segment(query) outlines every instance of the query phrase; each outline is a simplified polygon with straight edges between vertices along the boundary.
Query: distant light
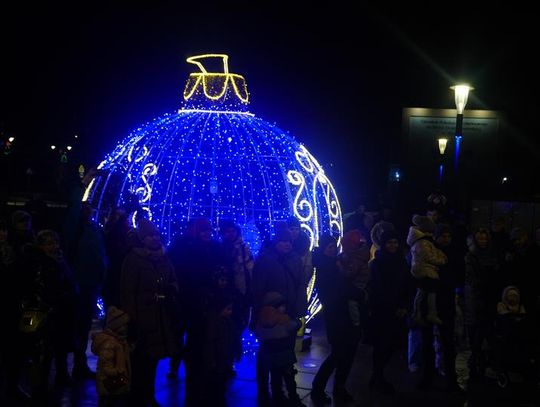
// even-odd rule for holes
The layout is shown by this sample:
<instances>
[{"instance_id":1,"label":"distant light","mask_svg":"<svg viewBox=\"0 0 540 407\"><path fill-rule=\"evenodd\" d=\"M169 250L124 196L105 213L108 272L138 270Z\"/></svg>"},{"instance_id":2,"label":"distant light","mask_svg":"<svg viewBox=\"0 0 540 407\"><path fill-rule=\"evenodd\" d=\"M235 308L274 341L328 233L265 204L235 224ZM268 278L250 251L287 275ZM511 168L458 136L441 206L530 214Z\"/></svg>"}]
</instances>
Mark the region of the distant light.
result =
<instances>
[{"instance_id":1,"label":"distant light","mask_svg":"<svg viewBox=\"0 0 540 407\"><path fill-rule=\"evenodd\" d=\"M8 141L11 143L16 139L13 137L9 137Z\"/></svg>"},{"instance_id":2,"label":"distant light","mask_svg":"<svg viewBox=\"0 0 540 407\"><path fill-rule=\"evenodd\" d=\"M448 141L448 138L439 138L438 141L439 151L441 155L444 155L447 145Z\"/></svg>"},{"instance_id":3,"label":"distant light","mask_svg":"<svg viewBox=\"0 0 540 407\"><path fill-rule=\"evenodd\" d=\"M74 136L75 139L78 139L78 135L76 133Z\"/></svg>"},{"instance_id":4,"label":"distant light","mask_svg":"<svg viewBox=\"0 0 540 407\"><path fill-rule=\"evenodd\" d=\"M72 148L73 147L68 145L67 148L67 149L69 152Z\"/></svg>"},{"instance_id":5,"label":"distant light","mask_svg":"<svg viewBox=\"0 0 540 407\"><path fill-rule=\"evenodd\" d=\"M394 175L397 180L401 179L400 178L400 174L397 170Z\"/></svg>"},{"instance_id":6,"label":"distant light","mask_svg":"<svg viewBox=\"0 0 540 407\"><path fill-rule=\"evenodd\" d=\"M52 145L50 146L51 150L55 150L56 148L56 146L54 145Z\"/></svg>"},{"instance_id":7,"label":"distant light","mask_svg":"<svg viewBox=\"0 0 540 407\"><path fill-rule=\"evenodd\" d=\"M232 138L230 137L228 137L227 140L229 143L232 142Z\"/></svg>"},{"instance_id":8,"label":"distant light","mask_svg":"<svg viewBox=\"0 0 540 407\"><path fill-rule=\"evenodd\" d=\"M503 184L508 182L508 178L507 177L503 177L502 180L502 182Z\"/></svg>"}]
</instances>

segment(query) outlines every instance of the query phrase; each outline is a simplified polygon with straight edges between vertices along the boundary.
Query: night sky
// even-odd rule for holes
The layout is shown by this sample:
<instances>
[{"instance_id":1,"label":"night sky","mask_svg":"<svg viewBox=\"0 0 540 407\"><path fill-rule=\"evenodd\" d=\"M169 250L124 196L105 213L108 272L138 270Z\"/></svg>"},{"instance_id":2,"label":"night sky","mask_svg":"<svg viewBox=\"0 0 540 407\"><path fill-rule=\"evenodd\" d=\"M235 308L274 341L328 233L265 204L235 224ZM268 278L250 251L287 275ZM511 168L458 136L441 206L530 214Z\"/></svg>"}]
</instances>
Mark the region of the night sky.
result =
<instances>
[{"instance_id":1,"label":"night sky","mask_svg":"<svg viewBox=\"0 0 540 407\"><path fill-rule=\"evenodd\" d=\"M537 15L527 10L519 12L493 5L481 11L462 11L448 3L446 9L377 9L358 6L358 12L332 1L333 7L292 9L287 5L262 8L232 2L189 7L178 5L124 6L95 6L81 11L24 6L25 10L3 10L1 29L2 56L0 130L16 137L19 161L37 168L51 152L48 146L74 144L73 134L81 136L73 151L73 161L82 161L88 168L98 163L116 142L140 124L180 107L185 81L194 67L184 61L189 56L207 52L228 54L230 71L245 76L251 97L251 111L277 125L305 143L330 174L338 190L349 204L357 192L370 197L384 187L390 163L400 163L401 114L404 107L454 108L453 94L447 87L462 79L475 86L466 109L489 109L503 111L511 128L512 147L508 152L509 162L531 163L540 161L536 119L539 113L538 56Z\"/></svg>"}]
</instances>

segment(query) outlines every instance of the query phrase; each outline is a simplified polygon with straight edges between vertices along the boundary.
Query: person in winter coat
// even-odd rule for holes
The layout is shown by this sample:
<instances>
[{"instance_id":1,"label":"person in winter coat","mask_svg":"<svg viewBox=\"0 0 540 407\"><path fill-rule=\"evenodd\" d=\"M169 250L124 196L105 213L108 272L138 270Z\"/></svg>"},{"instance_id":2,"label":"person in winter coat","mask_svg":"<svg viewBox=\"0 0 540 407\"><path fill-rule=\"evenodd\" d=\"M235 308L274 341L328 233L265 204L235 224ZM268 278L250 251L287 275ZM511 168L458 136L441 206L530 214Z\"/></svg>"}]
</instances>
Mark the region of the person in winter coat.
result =
<instances>
[{"instance_id":1,"label":"person in winter coat","mask_svg":"<svg viewBox=\"0 0 540 407\"><path fill-rule=\"evenodd\" d=\"M496 308L504 283L504 278L501 273L501 269L497 257L492 248L489 230L480 228L475 231L469 250L465 258L465 280L463 297L464 324L468 335L471 349L471 355L469 361L469 367L471 371L470 377L474 378L483 373L480 364L481 351L484 340L490 335L495 315Z\"/></svg>"},{"instance_id":2,"label":"person in winter coat","mask_svg":"<svg viewBox=\"0 0 540 407\"><path fill-rule=\"evenodd\" d=\"M508 267L510 274L504 278L508 283L517 286L521 293L521 299L528 313L540 321L540 274L538 270L540 263L540 249L534 243L525 229L517 227L512 230L510 236L513 248L509 261Z\"/></svg>"},{"instance_id":3,"label":"person in winter coat","mask_svg":"<svg viewBox=\"0 0 540 407\"><path fill-rule=\"evenodd\" d=\"M185 349L177 357L171 358L167 377L172 378L177 377L179 366L183 356L186 370L186 402L197 405L204 392L204 371L200 362L204 358L203 350L206 317L209 309L208 295L214 284L216 274L227 267L227 260L220 242L212 238L213 228L209 218L200 217L191 219L184 234L174 239L169 246L168 252L179 283L180 295L180 301L176 326L177 335L180 339L179 346L183 345L184 332L186 338Z\"/></svg>"},{"instance_id":4,"label":"person in winter coat","mask_svg":"<svg viewBox=\"0 0 540 407\"><path fill-rule=\"evenodd\" d=\"M46 402L48 395L48 379L52 360L55 359L56 371L55 385L64 386L71 383L67 365L67 354L73 350L75 339L75 316L74 312L77 293L77 288L70 269L64 259L60 247L60 239L57 233L51 230L43 230L36 235L36 245L29 245L25 248L22 263L21 295L23 310L38 309L46 314L41 327L37 327L35 332L24 334L28 336L22 340L32 345L32 364L31 369L34 373L31 385L32 389L32 401L37 404Z\"/></svg>"},{"instance_id":5,"label":"person in winter coat","mask_svg":"<svg viewBox=\"0 0 540 407\"><path fill-rule=\"evenodd\" d=\"M121 207L118 207L111 210L104 227L104 235L105 245L108 262L102 294L104 302L107 308L112 305L119 307L121 303L120 286L122 265L125 258L131 249L130 240L128 235L132 233L132 228L129 223L127 210Z\"/></svg>"},{"instance_id":6,"label":"person in winter coat","mask_svg":"<svg viewBox=\"0 0 540 407\"><path fill-rule=\"evenodd\" d=\"M366 316L367 292L366 288L369 278L369 270L368 266L369 256L369 248L364 237L359 230L354 229L345 233L342 240L342 245L343 251L338 257L338 266L344 274L346 279L346 293L350 316L353 324L357 330L363 329Z\"/></svg>"},{"instance_id":7,"label":"person in winter coat","mask_svg":"<svg viewBox=\"0 0 540 407\"><path fill-rule=\"evenodd\" d=\"M301 258L306 280L309 281L313 275L312 254L310 248L310 240L307 234L302 230L300 222L295 216L292 216L287 219L287 225L292 237L293 251L297 253Z\"/></svg>"},{"instance_id":8,"label":"person in winter coat","mask_svg":"<svg viewBox=\"0 0 540 407\"><path fill-rule=\"evenodd\" d=\"M255 263L253 274L253 282L255 326L261 309L264 305L263 298L267 292L279 292L284 298L286 314L293 320L298 320L306 315L307 303L307 284L300 257L292 249L292 236L286 224L278 224L272 245L260 254ZM258 390L258 397L263 401L268 399L268 373L263 366L262 359L258 353L256 371ZM294 350L295 344L295 335L293 331L286 340L290 351Z\"/></svg>"},{"instance_id":9,"label":"person in winter coat","mask_svg":"<svg viewBox=\"0 0 540 407\"><path fill-rule=\"evenodd\" d=\"M346 280L344 272L337 266L337 240L329 235L324 235L319 238L319 246L314 250L313 261L316 271L315 285L322 305L322 313L326 327L327 339L331 347L331 352L321 365L314 378L312 385L311 398L315 404L331 403L331 399L325 392L326 385L331 375L335 370L333 393L333 397L341 401L352 401L353 397L348 392L345 387L345 383L349 374L356 351L359 339L358 335L352 335L353 327L349 312L346 294Z\"/></svg>"},{"instance_id":10,"label":"person in winter coat","mask_svg":"<svg viewBox=\"0 0 540 407\"><path fill-rule=\"evenodd\" d=\"M286 302L284 296L274 291L264 294L257 318L256 334L260 342L260 346L257 355L261 362L263 369L270 372L270 377L272 393L272 402L277 405L303 406L296 388L294 363L296 363L295 349L290 347L290 338L300 326L300 320L291 318L286 312ZM283 393L283 381L288 392L288 399Z\"/></svg>"},{"instance_id":11,"label":"person in winter coat","mask_svg":"<svg viewBox=\"0 0 540 407\"><path fill-rule=\"evenodd\" d=\"M497 305L497 313L494 326L494 332L492 343L494 362L498 382L503 388L509 381L508 372L517 372L523 374L531 384L537 385L539 369L538 352L538 329L529 315L521 300L520 290L514 286L508 286L503 289L501 301Z\"/></svg>"},{"instance_id":12,"label":"person in winter coat","mask_svg":"<svg viewBox=\"0 0 540 407\"><path fill-rule=\"evenodd\" d=\"M407 243L410 247L411 253L411 273L417 279L418 285L416 296L414 302L414 321L419 325L424 325L426 321L431 324L440 325L442 322L438 316L436 302L436 292L439 280L439 267L447 263L447 258L445 254L435 247L433 240L433 235L436 229L436 225L429 217L418 215L414 215L412 219L413 225L410 227L407 239ZM422 312L427 307L427 313Z\"/></svg>"},{"instance_id":13,"label":"person in winter coat","mask_svg":"<svg viewBox=\"0 0 540 407\"><path fill-rule=\"evenodd\" d=\"M368 286L369 300L371 338L373 345L373 373L369 384L371 389L392 395L395 391L394 387L384 379L384 369L391 357L394 350L402 343L406 342L406 326L405 321L408 297L408 266L404 256L400 249L397 233L392 230L386 230L380 237L381 248L376 252L375 258L369 262L370 278Z\"/></svg>"},{"instance_id":14,"label":"person in winter coat","mask_svg":"<svg viewBox=\"0 0 540 407\"><path fill-rule=\"evenodd\" d=\"M233 320L235 323L235 360L239 361L242 355L242 334L249 322L250 310L252 302L252 286L254 259L249 247L243 240L239 226L230 220L222 220L220 223L220 233L222 240L224 253L227 260L227 268L230 272L232 276L232 284L235 290L239 294L236 301L236 305L233 310Z\"/></svg>"},{"instance_id":15,"label":"person in winter coat","mask_svg":"<svg viewBox=\"0 0 540 407\"><path fill-rule=\"evenodd\" d=\"M457 381L455 366L456 358L456 337L455 333L456 323L456 294L461 291L463 285L462 276L464 273L464 258L459 255L460 252L453 241L453 233L452 229L448 224L440 223L437 227L435 234L435 241L436 247L446 255L448 262L439 268L440 282L437 294L437 309L443 323L437 327L440 352L437 355L441 369L444 373L446 381L446 389L450 391L460 391Z\"/></svg>"},{"instance_id":16,"label":"person in winter coat","mask_svg":"<svg viewBox=\"0 0 540 407\"><path fill-rule=\"evenodd\" d=\"M79 293L77 306L76 347L74 353L74 364L72 374L73 378L80 379L95 379L95 373L88 368L86 351L88 342L88 337L95 314L96 304L104 282L107 262L103 232L97 223L93 222L94 210L87 202L80 203L82 196L71 202L65 219L64 232L64 238L67 249L66 257L73 271L74 277L79 289Z\"/></svg>"},{"instance_id":17,"label":"person in winter coat","mask_svg":"<svg viewBox=\"0 0 540 407\"><path fill-rule=\"evenodd\" d=\"M132 249L125 259L122 267L121 290L122 308L130 317L135 347L132 357L132 396L134 405L158 405L154 398L154 384L158 361L163 358L177 355L179 341L173 328L173 318L177 305L178 287L173 267L167 256L161 243L160 232L151 222L145 219L140 219L137 226L136 233L141 245Z\"/></svg>"},{"instance_id":18,"label":"person in winter coat","mask_svg":"<svg viewBox=\"0 0 540 407\"><path fill-rule=\"evenodd\" d=\"M223 291L215 295L209 302L209 308L206 320L206 328L204 338L203 366L205 374L205 382L213 390L204 394L201 404L226 407L225 395L227 382L231 377L230 372L234 357L233 349L235 336L235 329L234 322L232 318L234 311L234 298Z\"/></svg>"},{"instance_id":19,"label":"person in winter coat","mask_svg":"<svg viewBox=\"0 0 540 407\"><path fill-rule=\"evenodd\" d=\"M107 309L105 330L92 334L92 339L91 350L97 357L96 384L97 392L99 396L99 407L109 407L122 406L130 389L131 375L130 352L130 347L127 340L129 315L123 311L113 306Z\"/></svg>"},{"instance_id":20,"label":"person in winter coat","mask_svg":"<svg viewBox=\"0 0 540 407\"><path fill-rule=\"evenodd\" d=\"M390 222L383 220L381 220L374 225L370 232L370 235L372 243L370 250L370 260L374 258L377 250L381 249L381 237L384 232L390 230L396 230L394 225Z\"/></svg>"}]
</instances>

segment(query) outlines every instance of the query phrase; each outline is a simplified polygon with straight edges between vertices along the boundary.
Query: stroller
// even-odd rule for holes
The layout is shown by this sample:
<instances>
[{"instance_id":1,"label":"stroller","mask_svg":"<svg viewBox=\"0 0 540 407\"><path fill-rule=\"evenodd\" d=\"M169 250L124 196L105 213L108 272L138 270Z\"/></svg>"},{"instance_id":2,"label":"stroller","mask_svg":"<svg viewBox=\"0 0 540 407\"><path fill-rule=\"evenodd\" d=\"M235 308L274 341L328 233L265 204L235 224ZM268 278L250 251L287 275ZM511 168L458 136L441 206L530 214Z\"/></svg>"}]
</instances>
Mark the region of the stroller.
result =
<instances>
[{"instance_id":1,"label":"stroller","mask_svg":"<svg viewBox=\"0 0 540 407\"><path fill-rule=\"evenodd\" d=\"M497 385L503 389L515 381L536 382L538 378L539 356L538 336L533 322L519 301L519 291L516 287L510 286L503 291L503 301L498 303L497 314L492 331L486 342L486 350L485 354L487 365L494 369Z\"/></svg>"}]
</instances>

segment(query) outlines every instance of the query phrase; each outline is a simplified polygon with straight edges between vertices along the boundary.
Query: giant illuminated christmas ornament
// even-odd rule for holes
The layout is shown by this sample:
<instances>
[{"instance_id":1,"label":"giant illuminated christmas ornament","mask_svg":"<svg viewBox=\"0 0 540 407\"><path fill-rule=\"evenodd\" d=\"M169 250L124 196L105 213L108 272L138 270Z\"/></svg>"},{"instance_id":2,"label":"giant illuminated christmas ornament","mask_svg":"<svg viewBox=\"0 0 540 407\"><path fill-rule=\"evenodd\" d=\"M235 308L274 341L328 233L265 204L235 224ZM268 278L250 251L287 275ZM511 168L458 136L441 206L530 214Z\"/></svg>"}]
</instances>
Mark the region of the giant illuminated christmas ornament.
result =
<instances>
[{"instance_id":1,"label":"giant illuminated christmas ornament","mask_svg":"<svg viewBox=\"0 0 540 407\"><path fill-rule=\"evenodd\" d=\"M121 206L129 207L131 221L135 226L137 218L146 217L154 222L168 242L183 232L189 219L204 216L210 218L215 226L219 227L220 219L229 218L239 224L245 239L256 254L263 240L272 237L275 223L294 215L310 238L312 248L317 245L320 234L331 234L338 238L342 236L342 215L336 191L321 166L305 147L284 131L248 112L249 95L244 77L228 72L228 55L211 54L189 57L186 62L196 65L200 71L189 75L183 94L183 106L177 113L164 115L131 132L98 166L98 175L88 185L82 200L91 201L102 222L112 207ZM206 67L217 62L224 72L208 72Z\"/></svg>"}]
</instances>

